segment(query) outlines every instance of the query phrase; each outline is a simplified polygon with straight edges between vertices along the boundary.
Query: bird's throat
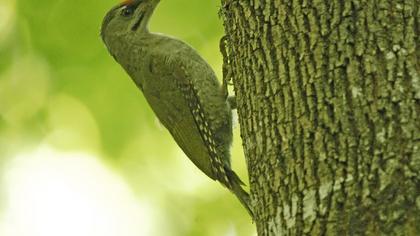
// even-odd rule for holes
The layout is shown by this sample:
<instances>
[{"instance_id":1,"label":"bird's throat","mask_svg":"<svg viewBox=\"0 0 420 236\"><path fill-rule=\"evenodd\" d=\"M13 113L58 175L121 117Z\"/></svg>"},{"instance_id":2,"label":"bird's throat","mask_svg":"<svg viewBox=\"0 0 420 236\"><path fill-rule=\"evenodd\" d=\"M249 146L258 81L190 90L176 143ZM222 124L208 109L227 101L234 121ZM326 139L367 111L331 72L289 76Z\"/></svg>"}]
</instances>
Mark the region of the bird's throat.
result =
<instances>
[{"instance_id":1,"label":"bird's throat","mask_svg":"<svg viewBox=\"0 0 420 236\"><path fill-rule=\"evenodd\" d=\"M145 13L143 12L141 12L138 17L136 21L133 25L131 29L132 31L136 31L138 29L142 22L144 18Z\"/></svg>"}]
</instances>

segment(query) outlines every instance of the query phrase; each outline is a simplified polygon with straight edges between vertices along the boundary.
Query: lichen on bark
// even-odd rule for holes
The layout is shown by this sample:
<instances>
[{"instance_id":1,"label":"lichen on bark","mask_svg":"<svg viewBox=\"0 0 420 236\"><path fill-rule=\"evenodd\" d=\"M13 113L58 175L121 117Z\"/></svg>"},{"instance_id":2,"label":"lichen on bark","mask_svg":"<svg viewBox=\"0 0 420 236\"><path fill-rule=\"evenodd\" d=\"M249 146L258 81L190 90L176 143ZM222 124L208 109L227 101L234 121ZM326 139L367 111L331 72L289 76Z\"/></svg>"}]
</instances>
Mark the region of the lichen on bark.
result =
<instances>
[{"instance_id":1,"label":"lichen on bark","mask_svg":"<svg viewBox=\"0 0 420 236\"><path fill-rule=\"evenodd\" d=\"M420 235L420 137L420 39L420 13L418 0L394 1L338 1L316 0L287 1L282 0L222 0L221 13L225 28L228 52L225 59L231 68L237 103L241 135L249 170L251 193L254 206L256 224L259 235Z\"/></svg>"}]
</instances>

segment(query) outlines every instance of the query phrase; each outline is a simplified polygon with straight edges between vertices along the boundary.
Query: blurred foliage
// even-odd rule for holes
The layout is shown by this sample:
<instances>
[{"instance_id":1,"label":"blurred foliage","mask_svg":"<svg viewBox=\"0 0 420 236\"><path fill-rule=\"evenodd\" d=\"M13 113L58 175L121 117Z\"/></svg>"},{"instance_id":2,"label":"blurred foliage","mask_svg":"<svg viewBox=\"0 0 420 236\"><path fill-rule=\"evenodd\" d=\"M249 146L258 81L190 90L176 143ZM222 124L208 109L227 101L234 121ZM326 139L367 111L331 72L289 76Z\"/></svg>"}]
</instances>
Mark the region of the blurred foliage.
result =
<instances>
[{"instance_id":1,"label":"blurred foliage","mask_svg":"<svg viewBox=\"0 0 420 236\"><path fill-rule=\"evenodd\" d=\"M18 153L47 143L62 151L76 150L94 153L105 161L129 183L139 197L147 197L159 206L164 216L163 227L170 229L161 235L252 235L253 227L245 211L231 194L217 183L211 181L188 160L176 145L166 130L160 126L143 97L131 80L107 52L99 36L99 30L103 16L117 1L48 0L42 1L18 0L1 0L0 5L0 167ZM174 36L186 41L199 51L220 76L222 62L217 44L223 32L222 24L217 15L219 1L162 0L151 22L151 30ZM233 152L234 166L241 173L246 172L237 129Z\"/></svg>"}]
</instances>

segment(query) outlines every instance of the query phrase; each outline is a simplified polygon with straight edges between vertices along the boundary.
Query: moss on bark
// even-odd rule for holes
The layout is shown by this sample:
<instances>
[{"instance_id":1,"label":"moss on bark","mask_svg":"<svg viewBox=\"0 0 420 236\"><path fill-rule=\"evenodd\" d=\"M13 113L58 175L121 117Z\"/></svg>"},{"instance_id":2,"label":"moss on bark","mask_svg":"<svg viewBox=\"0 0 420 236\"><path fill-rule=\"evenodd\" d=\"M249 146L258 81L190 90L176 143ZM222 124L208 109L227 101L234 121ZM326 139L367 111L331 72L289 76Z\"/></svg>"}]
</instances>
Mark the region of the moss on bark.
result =
<instances>
[{"instance_id":1,"label":"moss on bark","mask_svg":"<svg viewBox=\"0 0 420 236\"><path fill-rule=\"evenodd\" d=\"M221 15L225 25L228 52L225 58L231 68L245 153L249 169L251 193L256 215L256 223L259 235L420 235L420 38L420 13L418 0L394 1L338 1L316 0L288 1L284 0L222 0Z\"/></svg>"}]
</instances>

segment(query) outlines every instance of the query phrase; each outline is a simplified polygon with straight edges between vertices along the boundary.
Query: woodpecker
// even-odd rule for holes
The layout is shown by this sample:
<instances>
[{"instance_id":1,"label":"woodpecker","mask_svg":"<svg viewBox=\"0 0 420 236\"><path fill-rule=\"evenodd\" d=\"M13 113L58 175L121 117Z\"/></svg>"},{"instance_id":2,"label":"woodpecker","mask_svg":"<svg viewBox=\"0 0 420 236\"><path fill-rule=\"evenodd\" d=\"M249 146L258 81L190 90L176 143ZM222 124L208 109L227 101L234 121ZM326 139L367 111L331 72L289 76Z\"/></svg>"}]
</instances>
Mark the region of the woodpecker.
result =
<instances>
[{"instance_id":1,"label":"woodpecker","mask_svg":"<svg viewBox=\"0 0 420 236\"><path fill-rule=\"evenodd\" d=\"M160 0L130 0L119 4L111 9L104 18L101 29L101 37L109 52L123 68L141 91L155 114L163 125L170 133L179 146L194 164L210 178L219 182L233 192L252 217L248 193L242 188L243 183L231 168L230 159L230 148L232 140L232 118L231 109L224 92L212 69L200 55L189 45L175 38L155 33L148 32L148 22Z\"/></svg>"}]
</instances>

